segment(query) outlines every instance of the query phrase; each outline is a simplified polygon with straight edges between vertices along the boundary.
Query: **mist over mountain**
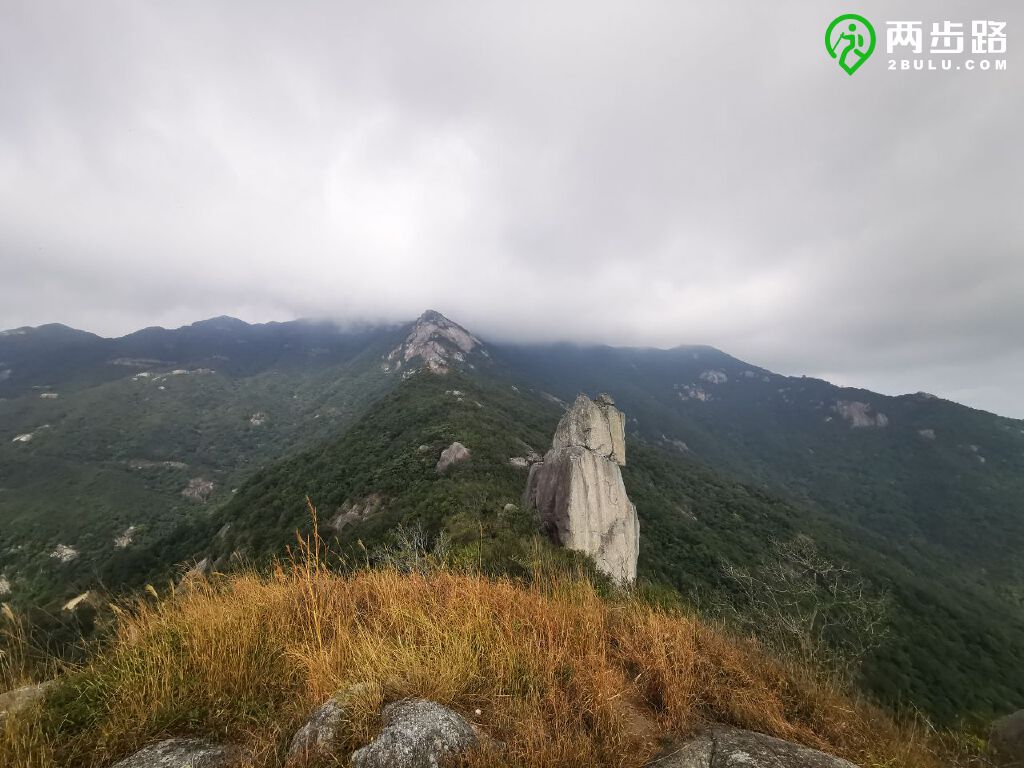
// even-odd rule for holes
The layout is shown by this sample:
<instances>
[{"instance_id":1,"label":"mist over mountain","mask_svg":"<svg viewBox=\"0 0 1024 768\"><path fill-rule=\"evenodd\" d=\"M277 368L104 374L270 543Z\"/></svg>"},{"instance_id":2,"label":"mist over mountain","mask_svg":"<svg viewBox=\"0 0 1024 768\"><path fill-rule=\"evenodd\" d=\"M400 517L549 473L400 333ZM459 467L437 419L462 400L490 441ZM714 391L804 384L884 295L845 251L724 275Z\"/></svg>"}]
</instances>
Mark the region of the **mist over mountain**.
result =
<instances>
[{"instance_id":1,"label":"mist over mountain","mask_svg":"<svg viewBox=\"0 0 1024 768\"><path fill-rule=\"evenodd\" d=\"M387 2L105 2L5 0L0 26L0 768L553 768L1024 768L1024 142L1023 3L916 0L838 8L816 3Z\"/></svg>"}]
</instances>

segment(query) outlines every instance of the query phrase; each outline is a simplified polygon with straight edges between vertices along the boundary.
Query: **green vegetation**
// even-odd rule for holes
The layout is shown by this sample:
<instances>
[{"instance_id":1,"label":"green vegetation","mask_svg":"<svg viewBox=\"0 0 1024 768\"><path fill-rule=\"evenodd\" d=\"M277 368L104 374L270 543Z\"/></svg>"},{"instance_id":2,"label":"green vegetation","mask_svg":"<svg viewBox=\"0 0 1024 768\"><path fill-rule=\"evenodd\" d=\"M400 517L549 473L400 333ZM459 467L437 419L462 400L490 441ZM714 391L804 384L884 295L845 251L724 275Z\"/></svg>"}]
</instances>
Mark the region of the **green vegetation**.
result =
<instances>
[{"instance_id":1,"label":"green vegetation","mask_svg":"<svg viewBox=\"0 0 1024 768\"><path fill-rule=\"evenodd\" d=\"M772 540L787 541L799 533L809 534L828 558L848 564L878 591L889 594L891 625L888 641L866 659L862 675L869 690L894 707L916 707L943 722L983 720L1019 708L1024 693L1024 613L1020 599L1024 574L1024 424L923 395L890 398L862 390L840 389L820 380L777 376L704 346L669 350L556 347L504 348L500 351L517 375L564 398L578 391L610 391L630 419L631 435L647 444L630 447L630 465L623 469L627 487L641 515L642 530L658 532L642 538L641 572L672 584L695 600L702 589L726 590L721 561L751 567L767 556ZM838 401L863 402L888 418L886 427L855 428L834 409ZM726 380L715 384L700 377L708 371L724 372ZM701 390L708 399L689 397L686 386Z\"/></svg>"},{"instance_id":2,"label":"green vegetation","mask_svg":"<svg viewBox=\"0 0 1024 768\"><path fill-rule=\"evenodd\" d=\"M641 518L640 591L665 605L683 600L708 616L724 604L740 608L752 597L732 575L764 568L780 545L808 536L824 560L846 566L872 597L885 597L888 630L884 642L864 655L856 676L864 690L895 709L914 707L941 722L976 724L1017 708L1024 697L1024 579L1020 552L1024 551L1024 424L923 396L894 398L771 374L704 347L666 351L528 347L491 349L494 363L443 374L384 374L381 360L409 328L351 336L318 334L299 344L288 329L248 331L229 325L189 330L186 341L162 331L131 340L123 355L159 358L152 344L183 368L211 367L216 373L169 375L159 382L109 374L106 349L75 379L65 372L59 399L43 399L21 379L0 406L3 434L35 433L31 443L0 442L0 573L12 582L11 605L30 616L37 643L67 644L110 618L87 603L74 613L60 610L64 600L89 590L121 592L179 579L183 563L203 560L217 572L270 561L284 552L297 530L309 533L307 497L319 508L321 530L352 569L382 560L399 524L432 542L442 535L452 558L492 575L524 576L536 523L519 505L528 470L510 465L508 458L546 450L562 409L544 390L569 400L578 392L610 391L628 417L629 448L623 480ZM837 409L838 402L864 402L870 416L885 413L885 426L853 428ZM440 452L456 440L470 448L471 458L439 475L434 469ZM180 493L195 476L216 482L206 504L185 499ZM64 564L49 555L60 542L76 547L80 556ZM227 347L246 350L221 367L214 362ZM112 542L133 525L134 541L122 550ZM346 525L335 531L330 524L347 510Z\"/></svg>"},{"instance_id":3,"label":"green vegetation","mask_svg":"<svg viewBox=\"0 0 1024 768\"><path fill-rule=\"evenodd\" d=\"M375 495L384 500L368 519L344 526L336 544L353 566L367 563L399 523L422 528L429 539L444 531L456 551L478 562L487 572L516 574L536 525L519 505L527 471L510 466L507 459L547 447L561 409L535 392L511 386L505 379L452 372L446 376L416 375L385 396L340 437L262 471L208 519L184 525L152 549L134 549L111 561L107 582L148 574L170 562L207 558L219 570L231 569L232 562L264 561L282 553L294 530L308 531L307 495L319 507L324 536L332 536L327 524L338 509ZM838 521L813 504L796 504L716 472L680 451L631 437L623 480L641 518L640 576L648 592L673 587L691 604L711 614L722 604L740 604L745 594L727 575L727 566L754 567L772 556L776 543L808 535L829 561L848 564L874 594L888 596L886 642L863 655L855 676L868 690L893 707L913 706L948 724L968 715L974 723L1011 709L1024 693L1024 680L1014 660L1023 653L1024 626L997 610L996 598L968 585L957 586L956 575L919 555L918 569L908 569L881 537L853 523ZM457 439L472 451L471 459L438 476L434 467L441 450Z\"/></svg>"},{"instance_id":4,"label":"green vegetation","mask_svg":"<svg viewBox=\"0 0 1024 768\"><path fill-rule=\"evenodd\" d=\"M456 546L476 547L480 560L497 564L513 562L534 531L533 519L518 507L526 480L526 470L511 466L508 459L548 445L561 409L530 394L516 391L508 384L453 372L443 377L421 372L383 397L341 437L300 453L258 473L225 505L200 524L186 524L155 546L151 562L167 562L166 547L175 547L172 561L205 557L226 566L232 552L263 560L281 553L293 530L308 531L307 496L320 511L322 529L328 534L327 524L342 504L362 501L374 494L383 500L378 511L364 521L346 526L340 533L340 546L356 563L365 560L367 551L385 542L397 523L421 526L430 537L444 530ZM439 475L434 469L441 451L457 440L471 451L471 459ZM140 554L124 573L145 571L136 565Z\"/></svg>"},{"instance_id":5,"label":"green vegetation","mask_svg":"<svg viewBox=\"0 0 1024 768\"><path fill-rule=\"evenodd\" d=\"M338 434L393 382L379 370L380 343L342 363L289 367L236 377L193 364L151 370L146 377L133 376L139 369L123 370L121 378L92 386L55 390L56 399L41 399L39 390L0 402L0 574L10 581L13 602L59 615L63 602L97 585L97 573L109 575L108 561L120 552L114 540L131 530L131 547L145 547L163 539L180 524L202 520L258 467ZM213 483L208 499L189 499L182 494L194 477ZM60 543L74 548L78 556L64 563L50 555ZM32 433L31 442L12 442L11 436ZM122 581L115 573L111 588Z\"/></svg>"}]
</instances>

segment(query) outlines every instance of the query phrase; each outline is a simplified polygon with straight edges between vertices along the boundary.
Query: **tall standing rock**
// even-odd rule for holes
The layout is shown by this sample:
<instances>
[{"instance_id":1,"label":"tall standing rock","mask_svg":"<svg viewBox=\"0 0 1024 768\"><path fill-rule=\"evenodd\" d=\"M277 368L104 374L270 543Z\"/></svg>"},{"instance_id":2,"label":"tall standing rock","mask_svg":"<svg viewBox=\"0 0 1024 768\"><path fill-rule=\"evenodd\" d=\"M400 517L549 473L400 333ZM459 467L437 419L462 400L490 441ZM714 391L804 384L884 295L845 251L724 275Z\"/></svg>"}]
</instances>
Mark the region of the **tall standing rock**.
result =
<instances>
[{"instance_id":1,"label":"tall standing rock","mask_svg":"<svg viewBox=\"0 0 1024 768\"><path fill-rule=\"evenodd\" d=\"M610 395L602 393L598 395L595 401L591 401L586 395L579 395L573 406L560 421L553 439L552 448L584 447L621 465L625 465L625 443L624 439L625 423L624 414L616 408Z\"/></svg>"},{"instance_id":2,"label":"tall standing rock","mask_svg":"<svg viewBox=\"0 0 1024 768\"><path fill-rule=\"evenodd\" d=\"M639 548L639 524L635 508L626 494L619 466L625 464L624 415L616 408L610 396L601 393L594 402L582 393L558 424L551 448L542 462L532 465L524 498L525 507L538 510L543 530L559 545L591 555L600 571L620 582L634 582Z\"/></svg>"}]
</instances>

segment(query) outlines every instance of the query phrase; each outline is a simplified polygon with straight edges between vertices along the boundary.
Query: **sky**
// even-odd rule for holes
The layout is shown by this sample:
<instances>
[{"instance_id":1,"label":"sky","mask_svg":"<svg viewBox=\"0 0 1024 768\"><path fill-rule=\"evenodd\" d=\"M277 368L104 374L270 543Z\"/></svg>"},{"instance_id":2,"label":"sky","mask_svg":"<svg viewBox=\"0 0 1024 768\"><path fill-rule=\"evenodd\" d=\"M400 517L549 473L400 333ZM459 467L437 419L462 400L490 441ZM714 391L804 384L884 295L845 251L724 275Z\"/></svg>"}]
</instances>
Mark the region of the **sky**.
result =
<instances>
[{"instance_id":1,"label":"sky","mask_svg":"<svg viewBox=\"0 0 1024 768\"><path fill-rule=\"evenodd\" d=\"M434 307L486 339L661 346L710 344L757 365L893 394L923 390L1009 416L1024 417L1024 59L1024 4L1007 2L718 2L533 2L277 2L0 0L0 329L57 322L108 335L228 314L253 322L308 317L394 322ZM908 49L886 52L888 22L922 21L925 59L933 23L964 22L967 53L949 55L954 67L970 59L1006 59L1006 71L899 71ZM872 20L878 39L874 54L850 77L825 52L825 30L832 18L852 10ZM1006 54L970 54L973 20L1006 21Z\"/></svg>"}]
</instances>

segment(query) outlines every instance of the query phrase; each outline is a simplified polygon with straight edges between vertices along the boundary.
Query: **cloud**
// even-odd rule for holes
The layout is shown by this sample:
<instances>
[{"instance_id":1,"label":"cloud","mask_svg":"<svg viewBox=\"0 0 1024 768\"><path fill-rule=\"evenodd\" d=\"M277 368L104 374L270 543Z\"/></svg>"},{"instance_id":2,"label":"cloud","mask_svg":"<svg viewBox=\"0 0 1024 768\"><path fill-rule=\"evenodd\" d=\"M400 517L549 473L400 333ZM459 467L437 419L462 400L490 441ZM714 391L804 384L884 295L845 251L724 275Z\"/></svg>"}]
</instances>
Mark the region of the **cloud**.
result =
<instances>
[{"instance_id":1,"label":"cloud","mask_svg":"<svg viewBox=\"0 0 1024 768\"><path fill-rule=\"evenodd\" d=\"M884 44L853 78L826 58L821 35L840 5L725 3L333 3L67 2L11 4L0 38L0 327L56 321L111 334L227 313L254 320L317 316L400 320L435 306L483 335L504 339L596 341L623 344L708 343L767 367L891 391L924 389L1024 417L1024 267L1022 66L1015 51L1024 13L1005 4L868 3L863 10L882 35L885 18L1008 21L1007 72L888 72Z\"/></svg>"}]
</instances>

